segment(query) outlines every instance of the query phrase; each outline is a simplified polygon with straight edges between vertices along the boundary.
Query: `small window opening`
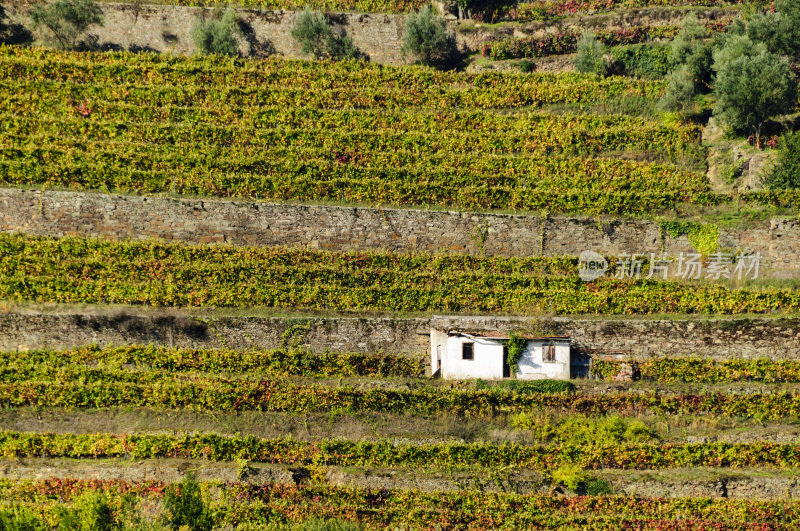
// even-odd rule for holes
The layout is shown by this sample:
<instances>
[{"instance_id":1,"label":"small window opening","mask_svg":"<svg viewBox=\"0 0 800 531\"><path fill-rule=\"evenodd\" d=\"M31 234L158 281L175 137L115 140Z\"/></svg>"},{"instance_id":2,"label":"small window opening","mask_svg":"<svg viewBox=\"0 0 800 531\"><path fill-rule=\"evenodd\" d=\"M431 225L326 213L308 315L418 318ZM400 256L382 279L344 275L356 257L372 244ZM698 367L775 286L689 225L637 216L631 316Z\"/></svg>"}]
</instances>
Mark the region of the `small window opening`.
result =
<instances>
[{"instance_id":1,"label":"small window opening","mask_svg":"<svg viewBox=\"0 0 800 531\"><path fill-rule=\"evenodd\" d=\"M543 345L542 350L543 362L556 362L555 349L555 345Z\"/></svg>"},{"instance_id":2,"label":"small window opening","mask_svg":"<svg viewBox=\"0 0 800 531\"><path fill-rule=\"evenodd\" d=\"M474 343L462 343L462 359L467 360L474 360Z\"/></svg>"}]
</instances>

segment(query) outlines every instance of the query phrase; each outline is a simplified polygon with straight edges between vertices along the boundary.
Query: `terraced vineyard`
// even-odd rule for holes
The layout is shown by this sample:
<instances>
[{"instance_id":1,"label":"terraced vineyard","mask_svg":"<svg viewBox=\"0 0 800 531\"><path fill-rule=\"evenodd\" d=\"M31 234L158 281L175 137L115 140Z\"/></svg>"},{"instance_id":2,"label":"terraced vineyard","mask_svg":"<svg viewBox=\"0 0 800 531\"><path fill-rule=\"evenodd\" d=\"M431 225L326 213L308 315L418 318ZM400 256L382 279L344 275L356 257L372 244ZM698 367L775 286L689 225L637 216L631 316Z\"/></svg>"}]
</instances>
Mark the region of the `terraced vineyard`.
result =
<instances>
[{"instance_id":1,"label":"terraced vineyard","mask_svg":"<svg viewBox=\"0 0 800 531\"><path fill-rule=\"evenodd\" d=\"M213 505L220 522L245 529L314 517L352 519L359 518L374 529L395 526L422 528L436 526L462 528L494 528L504 521L512 528L541 527L567 529L618 529L628 527L638 529L696 529L700 527L738 529L775 529L777 520L790 527L798 522L797 505L793 503L723 501L711 504L706 500L691 501L633 500L622 498L599 500L588 498L569 499L544 496L531 497L506 494L462 493L433 495L416 492L381 491L362 491L344 488L230 484L224 490L213 484L207 489L224 493ZM122 482L55 481L3 485L3 496L9 500L33 498L40 503L40 511L50 516L54 498L72 498L78 493L103 491L110 494L116 507L122 507L125 495L133 493L149 501L162 499L165 486L159 483L133 484Z\"/></svg>"},{"instance_id":2,"label":"terraced vineyard","mask_svg":"<svg viewBox=\"0 0 800 531\"><path fill-rule=\"evenodd\" d=\"M575 258L487 258L377 253L336 253L280 249L192 246L159 242L121 243L79 238L49 239L2 235L0 239L0 298L39 302L143 304L158 306L267 307L314 309L425 312L430 311L582 314L716 313L721 314L796 312L800 306L800 295L793 288L732 288L716 282L671 281L604 278L588 284L578 277Z\"/></svg>"},{"instance_id":3,"label":"terraced vineyard","mask_svg":"<svg viewBox=\"0 0 800 531\"><path fill-rule=\"evenodd\" d=\"M8 352L0 355L0 456L14 460L24 479L0 483L8 513L53 523L63 521L63 510L83 511L88 499L112 508L117 522L135 521L149 507L170 507L175 475L188 468L199 469L201 495L210 522L244 529L312 524L320 519L353 520L366 527L516 528L525 526L613 529L626 526L641 529L716 527L727 529L792 529L795 502L693 498L713 495L718 480L737 498L755 489L792 491L799 462L794 421L800 413L798 361L746 360L715 361L671 356L638 363L639 381L613 383L625 362L596 360L593 372L607 381L449 382L428 380L423 359L385 352L312 353L296 345L293 333L286 331L280 349L239 351L138 346ZM577 278L573 258L488 258L377 253L337 253L270 248L188 246L158 242L122 243L76 238L53 239L8 235L1 237L3 297L23 301L255 306L261 304L288 308L409 310L532 311L563 304L554 311L657 312L665 309L706 313L795 310L795 290L733 290L714 284L608 280L587 285ZM26 467L52 469L60 480L34 480ZM660 499L664 492L689 488L692 498ZM582 494L570 502L553 495L553 488ZM159 467L158 480L145 480L148 466ZM623 495L645 491L633 503Z\"/></svg>"},{"instance_id":4,"label":"terraced vineyard","mask_svg":"<svg viewBox=\"0 0 800 531\"><path fill-rule=\"evenodd\" d=\"M218 463L217 474L238 468L236 482L207 481L202 484L213 523L247 529L285 525L314 518L356 520L369 528L400 525L415 528L518 528L522 526L610 529L628 526L640 529L690 529L700 526L742 529L787 529L795 526L797 503L788 501L649 499L612 496L565 498L544 494L565 470L584 469L571 488L599 492L627 488L617 471L661 471L663 475L700 466L754 480L773 469L798 466L798 451L795 443L735 442L725 439L730 432L700 420L710 413L725 415L736 430L749 426L789 427L800 406L795 386L755 397L720 387L718 391L697 388L684 394L645 394L632 383L630 390L608 394L595 384L541 381L510 387L501 383L442 385L417 378L421 367L407 357L388 354L331 354L321 357L297 349L243 352L142 347L100 348L96 346L68 351L35 351L3 354L4 380L0 385L1 418L6 431L0 432L0 455L26 465L62 468L86 461L97 469L120 467L130 476L138 463L155 460L168 470L172 463ZM121 522L131 510L131 494L141 504L159 503L169 489L162 481L64 479L43 481L0 481L3 503L48 522L58 522L64 502L85 500L88 493L97 492ZM65 417L92 430L115 429L112 415L147 418L151 429L166 421L174 434L76 432L58 427ZM496 492L432 493L392 488L404 476L438 484L476 485L482 476L492 478L480 488ZM297 485L259 484L257 479L288 466L308 477ZM372 433L358 441L329 437L349 421L370 423ZM191 433L189 427L199 421L186 413L207 409L223 434ZM274 436L299 421L299 414L323 431L295 437ZM778 379L798 364L761 362L759 368L768 379ZM370 487L356 471L361 469L383 475L390 489ZM56 432L12 431L37 417ZM716 431L717 442L685 443L686 433L707 434ZM169 398L166 402L140 403L136 396ZM350 378L344 386L324 380L336 376ZM465 442L463 426L474 424ZM301 376L315 378L316 383L302 383ZM429 442L434 426L438 442ZM371 389L380 380L389 385Z\"/></svg>"},{"instance_id":5,"label":"terraced vineyard","mask_svg":"<svg viewBox=\"0 0 800 531\"><path fill-rule=\"evenodd\" d=\"M800 295L793 280L797 219L768 216L800 203L797 191L712 192L702 126L654 110L666 81L573 74L470 73L364 63L179 57L162 54L60 52L0 45L0 186L0 360L0 530L423 529L796 529L800 521L800 334ZM724 0L544 0L513 5L467 6L477 19L540 21L648 7L734 7L708 23L721 32L740 3ZM438 379L443 359L431 341L439 336L503 343L504 379ZM720 257L716 279L658 281L645 260L637 278L625 273L627 252L640 244L650 251L689 253L710 270L711 252ZM501 59L573 51L578 32L496 41L486 54ZM401 13L420 7L416 0L321 0L319 8ZM564 381L516 377L529 341L540 345L540 364L562 363ZM599 33L610 44L672 37L679 28L654 24ZM607 275L582 280L575 248L584 243L607 257ZM764 252L770 280L736 277L733 266L760 259ZM742 230L710 219L710 210L749 220ZM474 346L453 355L468 364L485 355ZM249 0L244 5L293 8L293 1ZM567 361L556 359L554 344L569 344Z\"/></svg>"},{"instance_id":6,"label":"terraced vineyard","mask_svg":"<svg viewBox=\"0 0 800 531\"><path fill-rule=\"evenodd\" d=\"M278 60L255 62L139 56L131 54L80 55L4 48L0 52L0 97L4 111L0 134L0 165L4 184L29 184L137 192L163 192L282 200L327 201L598 213L650 213L682 203L717 204L734 198L711 193L701 169L703 155L697 128L622 115L556 114L534 110L541 105L593 104L636 101L645 106L662 92L664 83L571 75L470 75L341 63L314 65ZM738 197L738 201L783 205L795 199L794 192L749 192Z\"/></svg>"},{"instance_id":7,"label":"terraced vineyard","mask_svg":"<svg viewBox=\"0 0 800 531\"><path fill-rule=\"evenodd\" d=\"M615 115L555 114L532 110L541 105L652 98L662 91L662 83L565 75L549 76L465 75L351 64L309 65L283 61L247 62L126 55L79 55L3 48L0 68L5 81L0 87L4 113L0 133L0 163L5 184L37 184L139 192L160 192L289 200L320 200L477 208L547 209L552 211L645 212L686 201L715 202L696 166L702 154L696 127L667 125L641 118ZM607 158L614 153L649 159L643 162Z\"/></svg>"}]
</instances>

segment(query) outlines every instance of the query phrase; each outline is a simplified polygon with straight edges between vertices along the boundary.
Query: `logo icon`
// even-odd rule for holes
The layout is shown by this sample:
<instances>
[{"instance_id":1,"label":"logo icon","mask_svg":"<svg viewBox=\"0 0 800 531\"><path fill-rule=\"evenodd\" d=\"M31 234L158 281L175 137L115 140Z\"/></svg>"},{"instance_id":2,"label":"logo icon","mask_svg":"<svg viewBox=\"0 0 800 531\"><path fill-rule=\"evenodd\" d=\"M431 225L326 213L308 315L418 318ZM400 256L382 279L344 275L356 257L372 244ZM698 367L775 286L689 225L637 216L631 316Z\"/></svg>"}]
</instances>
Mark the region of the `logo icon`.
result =
<instances>
[{"instance_id":1,"label":"logo icon","mask_svg":"<svg viewBox=\"0 0 800 531\"><path fill-rule=\"evenodd\" d=\"M605 274L608 268L608 263L604 257L598 253L590 250L584 250L579 256L579 277L584 281L589 282L595 280Z\"/></svg>"}]
</instances>

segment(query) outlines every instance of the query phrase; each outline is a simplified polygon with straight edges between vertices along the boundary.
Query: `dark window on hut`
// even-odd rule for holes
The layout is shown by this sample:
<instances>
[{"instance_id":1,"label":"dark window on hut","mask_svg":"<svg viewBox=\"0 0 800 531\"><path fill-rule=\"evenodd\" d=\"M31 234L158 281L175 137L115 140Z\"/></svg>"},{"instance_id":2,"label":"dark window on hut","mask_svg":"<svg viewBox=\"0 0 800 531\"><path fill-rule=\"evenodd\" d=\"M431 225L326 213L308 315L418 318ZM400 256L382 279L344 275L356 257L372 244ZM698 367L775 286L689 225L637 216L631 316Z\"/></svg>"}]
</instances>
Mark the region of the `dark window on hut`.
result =
<instances>
[{"instance_id":1,"label":"dark window on hut","mask_svg":"<svg viewBox=\"0 0 800 531\"><path fill-rule=\"evenodd\" d=\"M555 349L555 345L543 345L542 350L543 362L556 362Z\"/></svg>"},{"instance_id":2,"label":"dark window on hut","mask_svg":"<svg viewBox=\"0 0 800 531\"><path fill-rule=\"evenodd\" d=\"M467 360L474 360L474 343L462 343L462 359Z\"/></svg>"}]
</instances>

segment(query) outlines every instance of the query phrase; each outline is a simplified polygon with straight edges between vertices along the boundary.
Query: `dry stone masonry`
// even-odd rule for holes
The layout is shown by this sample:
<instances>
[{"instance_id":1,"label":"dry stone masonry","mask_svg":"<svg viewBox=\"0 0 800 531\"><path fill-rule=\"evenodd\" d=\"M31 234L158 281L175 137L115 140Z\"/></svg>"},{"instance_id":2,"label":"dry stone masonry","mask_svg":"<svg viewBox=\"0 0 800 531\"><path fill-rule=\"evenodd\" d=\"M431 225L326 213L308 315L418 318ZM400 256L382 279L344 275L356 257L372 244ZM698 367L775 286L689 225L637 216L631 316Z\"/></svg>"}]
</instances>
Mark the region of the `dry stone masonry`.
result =
<instances>
[{"instance_id":1,"label":"dry stone masonry","mask_svg":"<svg viewBox=\"0 0 800 531\"><path fill-rule=\"evenodd\" d=\"M132 3L103 3L104 23L102 27L92 26L89 31L99 47L107 49L153 51L189 55L198 53L190 32L199 17L211 17L215 15L213 8L208 8ZM402 64L408 62L401 52L405 17L400 15L341 13L333 15L333 22L351 36L356 47L373 62L392 64ZM300 46L290 35L298 12L278 10L237 9L245 35L240 45L240 54L258 57L274 55L297 58L302 57ZM16 2L7 8L10 19L30 27L29 5Z\"/></svg>"},{"instance_id":2,"label":"dry stone masonry","mask_svg":"<svg viewBox=\"0 0 800 531\"><path fill-rule=\"evenodd\" d=\"M502 331L526 331L543 335L570 335L574 349L593 356L613 352L631 361L668 356L678 357L695 356L716 360L769 358L775 360L800 360L800 318L693 319L677 318L669 320L649 319L536 318L439 316L421 318L307 317L214 316L189 314L178 312L163 313L127 308L98 314L87 310L42 312L12 311L0 315L0 350L7 351L47 348L63 349L92 344L108 345L149 344L187 348L271 349L289 345L301 346L317 353L328 351L389 352L426 357L430 344L428 333L431 328L457 328L494 329Z\"/></svg>"},{"instance_id":3,"label":"dry stone masonry","mask_svg":"<svg viewBox=\"0 0 800 531\"><path fill-rule=\"evenodd\" d=\"M151 51L181 54L193 54L197 52L191 34L191 29L199 17L207 18L215 15L214 8L209 8L151 4L138 2L125 3L101 2L105 25L90 27L89 32L98 47L105 49ZM623 12L571 17L561 21L533 22L525 24L505 24L501 25L465 23L460 25L453 15L446 15L451 31L455 34L459 48L478 52L485 41L510 37L543 37L552 33L565 32L581 33L587 30L617 29L646 25L678 25L685 14L685 9L642 8ZM350 35L357 48L373 62L388 64L406 64L412 59L401 53L405 16L400 14L329 13L332 22ZM297 15L295 11L238 8L237 12L243 23L244 37L240 45L240 54L258 57L276 55L292 58L303 57L299 46L290 35ZM29 14L31 3L19 0L4 3L12 21L30 27ZM703 21L717 21L733 15L736 11L730 8L696 8L691 10ZM561 64L561 68L571 69L571 65Z\"/></svg>"},{"instance_id":4,"label":"dry stone masonry","mask_svg":"<svg viewBox=\"0 0 800 531\"><path fill-rule=\"evenodd\" d=\"M694 249L685 234L673 239L657 222L629 219L475 213L432 210L302 205L210 199L127 196L82 192L3 188L0 192L0 231L50 236L74 235L122 240L155 238L193 243L223 243L260 246L284 245L327 250L341 250L411 252L447 252L509 256L576 256L585 250L595 250L609 257L624 253L659 254L663 251L674 257ZM793 278L800 273L800 220L777 218L740 229L720 229L719 244L722 250L759 252L763 257L760 277Z\"/></svg>"}]
</instances>

